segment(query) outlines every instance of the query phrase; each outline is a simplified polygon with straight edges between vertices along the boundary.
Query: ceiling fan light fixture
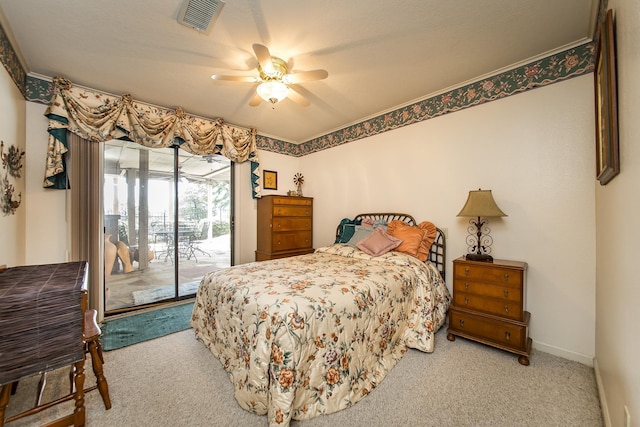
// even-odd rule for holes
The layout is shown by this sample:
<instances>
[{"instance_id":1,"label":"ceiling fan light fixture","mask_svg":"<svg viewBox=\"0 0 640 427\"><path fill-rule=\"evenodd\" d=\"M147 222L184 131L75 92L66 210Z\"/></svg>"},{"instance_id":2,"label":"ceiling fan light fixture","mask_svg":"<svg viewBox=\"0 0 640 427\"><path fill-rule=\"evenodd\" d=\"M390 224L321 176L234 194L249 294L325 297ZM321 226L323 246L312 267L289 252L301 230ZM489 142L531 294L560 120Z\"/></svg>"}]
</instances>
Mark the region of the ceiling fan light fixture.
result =
<instances>
[{"instance_id":1,"label":"ceiling fan light fixture","mask_svg":"<svg viewBox=\"0 0 640 427\"><path fill-rule=\"evenodd\" d=\"M280 81L266 81L257 86L257 92L260 97L264 100L273 104L275 104L281 101L287 97L288 92L289 88L285 84Z\"/></svg>"}]
</instances>

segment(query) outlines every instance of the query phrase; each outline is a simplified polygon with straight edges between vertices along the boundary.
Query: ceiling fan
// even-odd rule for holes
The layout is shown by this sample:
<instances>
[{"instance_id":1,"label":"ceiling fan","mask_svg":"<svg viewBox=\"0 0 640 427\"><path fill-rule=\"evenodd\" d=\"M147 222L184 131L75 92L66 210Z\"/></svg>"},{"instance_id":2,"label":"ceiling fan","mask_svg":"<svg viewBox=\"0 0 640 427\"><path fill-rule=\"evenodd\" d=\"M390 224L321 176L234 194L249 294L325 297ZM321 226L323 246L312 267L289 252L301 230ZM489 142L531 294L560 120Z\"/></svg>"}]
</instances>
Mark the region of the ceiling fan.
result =
<instances>
[{"instance_id":1,"label":"ceiling fan","mask_svg":"<svg viewBox=\"0 0 640 427\"><path fill-rule=\"evenodd\" d=\"M286 62L280 58L272 56L266 46L259 44L253 44L253 49L258 62L258 66L259 76L221 75L214 74L210 77L215 80L222 80L242 82L259 83L256 89L256 93L249 103L250 106L258 106L262 100L275 104L288 97L292 100L304 106L309 105L309 101L290 86L307 81L321 80L328 77L328 72L322 69L290 73Z\"/></svg>"}]
</instances>

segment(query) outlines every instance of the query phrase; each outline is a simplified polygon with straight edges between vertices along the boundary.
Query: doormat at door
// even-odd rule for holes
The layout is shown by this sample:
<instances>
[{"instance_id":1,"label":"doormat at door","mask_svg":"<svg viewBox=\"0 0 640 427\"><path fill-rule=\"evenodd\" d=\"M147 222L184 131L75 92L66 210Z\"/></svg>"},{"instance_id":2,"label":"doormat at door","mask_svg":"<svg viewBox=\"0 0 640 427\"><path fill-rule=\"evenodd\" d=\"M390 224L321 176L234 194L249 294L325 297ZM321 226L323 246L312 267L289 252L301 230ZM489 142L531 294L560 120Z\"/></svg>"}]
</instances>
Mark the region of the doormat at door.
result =
<instances>
[{"instance_id":1,"label":"doormat at door","mask_svg":"<svg viewBox=\"0 0 640 427\"><path fill-rule=\"evenodd\" d=\"M115 319L107 319L101 327L102 331L102 344L105 351L113 350L160 337L190 328L190 320L194 303L193 301L188 303L158 309Z\"/></svg>"}]
</instances>

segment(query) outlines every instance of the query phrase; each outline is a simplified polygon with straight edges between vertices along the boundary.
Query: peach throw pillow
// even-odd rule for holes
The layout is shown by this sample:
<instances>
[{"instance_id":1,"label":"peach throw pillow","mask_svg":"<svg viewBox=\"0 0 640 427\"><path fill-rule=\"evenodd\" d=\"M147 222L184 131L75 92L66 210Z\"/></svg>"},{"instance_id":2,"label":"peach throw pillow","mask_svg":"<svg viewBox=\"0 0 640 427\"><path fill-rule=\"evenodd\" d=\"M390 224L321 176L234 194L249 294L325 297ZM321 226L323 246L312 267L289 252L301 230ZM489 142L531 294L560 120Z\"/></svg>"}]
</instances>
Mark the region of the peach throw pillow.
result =
<instances>
[{"instance_id":1,"label":"peach throw pillow","mask_svg":"<svg viewBox=\"0 0 640 427\"><path fill-rule=\"evenodd\" d=\"M418 259L424 262L428 259L429 252L432 245L436 237L437 231L436 227L433 223L426 221L422 221L417 227L421 229L425 232L423 239L420 246L418 250Z\"/></svg>"},{"instance_id":2,"label":"peach throw pillow","mask_svg":"<svg viewBox=\"0 0 640 427\"><path fill-rule=\"evenodd\" d=\"M411 226L399 220L393 220L388 225L387 233L403 241L395 250L401 252L406 253L419 259L423 262L427 260L430 248L436 236L436 226L430 222L425 221L415 226Z\"/></svg>"}]
</instances>

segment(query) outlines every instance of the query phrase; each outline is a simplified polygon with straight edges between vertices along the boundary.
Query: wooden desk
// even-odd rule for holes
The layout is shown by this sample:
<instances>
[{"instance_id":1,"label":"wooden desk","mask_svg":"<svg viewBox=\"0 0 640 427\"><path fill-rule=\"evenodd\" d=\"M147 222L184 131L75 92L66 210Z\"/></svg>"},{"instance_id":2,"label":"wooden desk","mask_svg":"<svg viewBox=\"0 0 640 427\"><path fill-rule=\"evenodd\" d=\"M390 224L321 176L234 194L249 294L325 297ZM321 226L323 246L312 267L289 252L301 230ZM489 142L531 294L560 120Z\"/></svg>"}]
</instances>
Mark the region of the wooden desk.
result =
<instances>
[{"instance_id":1,"label":"wooden desk","mask_svg":"<svg viewBox=\"0 0 640 427\"><path fill-rule=\"evenodd\" d=\"M88 269L88 262L72 262L68 263L13 267L0 273L0 357L0 427L9 422L39 412L64 401L75 399L74 413L51 422L49 426L83 426L85 422L84 391L84 365L85 357L83 339L84 312L87 308L87 298L86 289ZM10 399L12 385L23 378L71 365L75 367L74 381L75 392L6 419L5 412Z\"/></svg>"}]
</instances>

